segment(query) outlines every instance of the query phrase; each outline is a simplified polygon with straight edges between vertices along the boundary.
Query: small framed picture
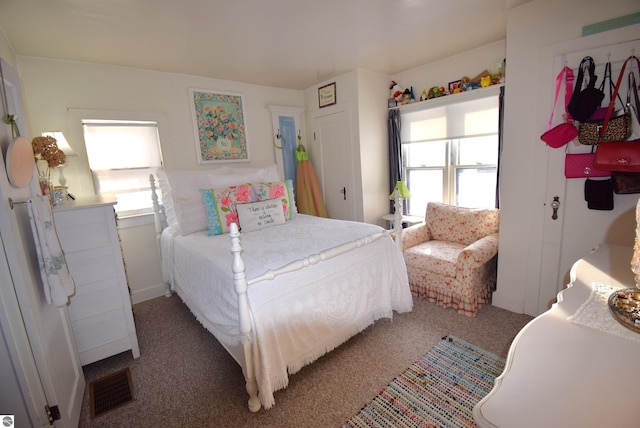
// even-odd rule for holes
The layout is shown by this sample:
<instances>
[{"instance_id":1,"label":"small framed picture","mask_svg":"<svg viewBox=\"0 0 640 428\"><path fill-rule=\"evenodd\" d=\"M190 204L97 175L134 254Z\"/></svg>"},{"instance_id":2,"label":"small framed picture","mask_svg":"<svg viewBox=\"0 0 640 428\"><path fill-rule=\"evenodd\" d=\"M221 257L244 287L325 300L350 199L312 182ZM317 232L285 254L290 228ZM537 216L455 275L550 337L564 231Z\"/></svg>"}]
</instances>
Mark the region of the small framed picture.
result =
<instances>
[{"instance_id":1,"label":"small framed picture","mask_svg":"<svg viewBox=\"0 0 640 428\"><path fill-rule=\"evenodd\" d=\"M328 106L335 105L337 101L336 96L336 83L334 82L323 86L318 89L319 108L327 107Z\"/></svg>"},{"instance_id":2,"label":"small framed picture","mask_svg":"<svg viewBox=\"0 0 640 428\"><path fill-rule=\"evenodd\" d=\"M456 93L461 91L461 80L457 80L448 83L448 89L450 94Z\"/></svg>"}]
</instances>

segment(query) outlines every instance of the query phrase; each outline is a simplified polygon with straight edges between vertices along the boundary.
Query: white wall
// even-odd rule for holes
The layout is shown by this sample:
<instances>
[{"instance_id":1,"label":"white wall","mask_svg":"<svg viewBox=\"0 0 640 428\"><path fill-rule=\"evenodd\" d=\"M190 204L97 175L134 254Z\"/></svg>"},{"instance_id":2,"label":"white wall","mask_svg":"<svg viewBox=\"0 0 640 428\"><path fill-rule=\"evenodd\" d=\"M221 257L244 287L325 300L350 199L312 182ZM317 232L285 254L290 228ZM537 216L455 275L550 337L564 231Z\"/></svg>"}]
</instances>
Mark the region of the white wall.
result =
<instances>
[{"instance_id":1,"label":"white wall","mask_svg":"<svg viewBox=\"0 0 640 428\"><path fill-rule=\"evenodd\" d=\"M352 162L352 186L356 191L354 196L355 220L386 226L386 222L381 217L389 212L387 123L387 104L389 76L364 70L354 70L305 89L304 94L307 124L313 124L313 118L343 110L347 110L352 121L350 138L351 144L344 149L350 151ZM336 82L336 105L320 109L318 105L318 88L333 82ZM307 126L307 140L311 158L318 174L323 174L318 163L318 149L314 144L312 126Z\"/></svg>"},{"instance_id":2,"label":"white wall","mask_svg":"<svg viewBox=\"0 0 640 428\"><path fill-rule=\"evenodd\" d=\"M511 10L509 14L506 39L439 61L393 75L392 79L405 88L412 86L417 98L424 88L443 86L465 75L471 77L486 69L490 71L494 64L506 57L504 146L502 154L500 252L497 292L493 295L493 304L520 313L536 315L544 311L557 292L568 279L568 272L573 262L599 243L632 245L634 219L629 210L637 200L637 195L616 195L616 209L611 212L587 211L586 204L576 193L583 184L562 179L559 184L566 186L569 199L562 201L561 215L568 210L567 204L577 204L578 217L562 219L568 233L553 229L562 223L550 224L547 189L549 178L547 164L551 155L539 138L545 127L553 100L554 57L563 50L552 46L565 44L564 48L578 50L640 37L638 25L583 38L581 34L583 26L639 11L637 1L621 0L594 2L587 0L537 0ZM549 261L548 250L555 245L560 248L551 248L558 257ZM553 272L542 271L555 262Z\"/></svg>"},{"instance_id":3,"label":"white wall","mask_svg":"<svg viewBox=\"0 0 640 428\"><path fill-rule=\"evenodd\" d=\"M554 83L554 59L560 52L551 46L563 45L567 52L613 43L638 37L640 33L638 25L585 38L581 37L583 26L614 18L638 11L638 2L634 0L619 0L603 2L584 0L537 0L514 9L508 14L504 144L501 175L501 214L498 288L493 297L493 304L514 311L536 315L545 310L560 286L558 278L549 278L542 268L553 262L545 259L546 251L559 251L557 246L567 246L573 240L581 240L586 243L573 260L588 253L591 248L610 239L593 230L617 225L619 216L624 214L619 210L591 217L605 223L594 227L586 222L579 234L562 234L562 228L555 235L548 231L557 226L550 220L551 212L547 204L551 200L547 189L550 173L547 168L550 157L558 154L545 146L539 138L548 120L553 99ZM580 217L588 211L584 202L577 199L579 216L562 220L581 222ZM561 269L560 275L563 279L571 264L559 268L557 259L555 269ZM633 230L628 230L628 236L632 236Z\"/></svg>"},{"instance_id":4,"label":"white wall","mask_svg":"<svg viewBox=\"0 0 640 428\"><path fill-rule=\"evenodd\" d=\"M417 97L424 88L443 86L466 75L471 77L507 57L506 80L505 144L503 152L501 245L497 292L494 296L494 304L517 312L538 313L539 289L545 285L541 274L544 228L547 211L545 196L547 153L539 138L548 118L548 110L553 94L549 83L553 78L553 59L546 48L551 45L580 38L582 26L625 15L638 10L637 0L616 0L605 2L586 0L536 0L512 10L508 16L507 39L438 62L413 69L389 77L405 87L413 86ZM266 105L305 106L307 119L318 113L317 88L325 81L302 92L178 74L156 72L104 65L19 57L15 60L23 82L27 113L33 134L52 129L65 129L68 125L67 108L139 111L157 113L163 118L161 138L167 169L209 168L197 165L188 94L189 87L217 89L244 93L246 102L248 135L253 166L264 165L273 162L271 119ZM350 104L356 118L362 105L361 99L369 98L371 105L384 96L381 104L386 105L388 83L373 96L358 86L360 82L383 82L379 75L371 79L367 72L354 71L336 78L338 104ZM87 181L82 159L75 159L66 174L72 191L78 192ZM357 151L365 152L365 145L377 137L364 131L368 123L358 123L352 137L360 141ZM362 116L372 123L378 115L386 117L384 106L378 114L373 108ZM151 284L132 284L132 289L144 294ZM610 32L639 34L636 26ZM8 51L12 56L12 49L0 40L0 52ZM360 186L372 176L359 174L357 178ZM371 125L380 131L386 129L386 123ZM135 266L139 260L129 259L127 265ZM125 249L125 254L135 254L137 250ZM123 242L137 240L123 235ZM70 141L74 148L79 149L78 142ZM307 134L307 146L314 147ZM368 205L362 201L357 205L362 208ZM374 193L366 193L367 202ZM151 271L158 266L147 266ZM618 221L612 217L611 225Z\"/></svg>"},{"instance_id":5,"label":"white wall","mask_svg":"<svg viewBox=\"0 0 640 428\"><path fill-rule=\"evenodd\" d=\"M58 129L69 135L68 139L71 146L81 154L81 159L71 159L65 172L70 192L81 195L92 194L79 124L70 123L72 116L67 109L100 110L151 113L160 116L164 122L159 123L162 150L166 169L191 169L212 167L212 165L198 167L188 88L220 90L244 94L247 135L251 165L262 166L275 162L272 140L271 117L267 105L277 105L301 107L303 103L301 91L267 87L187 75L152 71L107 65L26 57L18 57L18 68L24 84L26 105L31 131L35 135L42 131Z\"/></svg>"},{"instance_id":6,"label":"white wall","mask_svg":"<svg viewBox=\"0 0 640 428\"><path fill-rule=\"evenodd\" d=\"M272 122L268 105L303 107L302 91L274 88L180 74L159 72L107 65L26 57L17 57L18 68L24 87L24 95L31 136L47 130L62 130L66 134L71 146L81 155L76 158L70 158L65 171L70 192L78 196L93 194L80 127L75 114L69 110L100 110L150 115L158 119L163 156L166 168L187 170L216 167L220 164L198 165L196 146L189 100L189 88L220 90L243 94L250 159L249 163L231 163L231 166L264 166L275 162L272 140ZM140 226L121 228L120 234L134 303L164 293L153 225L143 221Z\"/></svg>"},{"instance_id":7,"label":"white wall","mask_svg":"<svg viewBox=\"0 0 640 428\"><path fill-rule=\"evenodd\" d=\"M448 88L448 83L466 77L473 78L485 70L490 71L494 65L502 63L506 55L506 40L501 40L496 42L438 61L410 69L393 75L391 79L406 89L413 86L415 96L418 101L423 90L436 86ZM387 91L387 98L390 92ZM509 68L507 64L507 74Z\"/></svg>"},{"instance_id":8,"label":"white wall","mask_svg":"<svg viewBox=\"0 0 640 428\"><path fill-rule=\"evenodd\" d=\"M365 222L377 224L387 228L387 222L380 218L389 212L389 185L388 138L387 123L388 111L387 104L389 76L371 72L359 70L358 75L358 102L361 164L364 166L361 171L363 190L363 213Z\"/></svg>"},{"instance_id":9,"label":"white wall","mask_svg":"<svg viewBox=\"0 0 640 428\"><path fill-rule=\"evenodd\" d=\"M352 162L352 174L348 174L345 185L347 189L355 189L349 193L353 196L354 220L364 221L362 194L361 160L359 155L360 147L359 139L360 135L357 121L358 113L358 70L353 70L326 81L320 82L318 84L304 90L305 118L307 125L307 149L321 184L324 180L321 175L328 172L322 170L320 149L313 137L315 118L340 112L345 112L347 117L351 118L350 129L350 135L345 140L354 142L343 149L348 152ZM320 108L318 101L318 88L333 82L336 84L336 105ZM322 190L326 192L327 188Z\"/></svg>"},{"instance_id":10,"label":"white wall","mask_svg":"<svg viewBox=\"0 0 640 428\"><path fill-rule=\"evenodd\" d=\"M0 31L0 58L2 58L9 64L13 67L17 69L16 62L16 57L13 48L8 41L2 31Z\"/></svg>"}]
</instances>

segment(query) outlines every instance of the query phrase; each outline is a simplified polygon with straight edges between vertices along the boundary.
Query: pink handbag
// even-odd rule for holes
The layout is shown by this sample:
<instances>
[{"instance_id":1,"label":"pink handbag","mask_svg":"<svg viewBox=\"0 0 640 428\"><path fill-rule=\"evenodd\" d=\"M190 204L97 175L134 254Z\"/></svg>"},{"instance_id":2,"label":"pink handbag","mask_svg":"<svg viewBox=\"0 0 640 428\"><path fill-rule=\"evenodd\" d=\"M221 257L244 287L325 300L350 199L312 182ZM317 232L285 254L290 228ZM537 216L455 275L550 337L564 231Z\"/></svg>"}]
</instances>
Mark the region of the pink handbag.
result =
<instances>
[{"instance_id":1,"label":"pink handbag","mask_svg":"<svg viewBox=\"0 0 640 428\"><path fill-rule=\"evenodd\" d=\"M567 144L578 136L578 129L573 125L573 120L567 110L567 106L571 96L574 78L573 72L570 68L565 66L558 75L556 79L556 85L552 112L546 129L540 138L549 146L553 148L558 148ZM553 117L563 79L563 75L565 75L565 98L564 107L567 117L567 122L558 125L552 128Z\"/></svg>"},{"instance_id":2,"label":"pink handbag","mask_svg":"<svg viewBox=\"0 0 640 428\"><path fill-rule=\"evenodd\" d=\"M565 156L565 166L564 173L566 178L576 178L599 177L607 177L611 176L611 171L598 169L594 167L595 159L595 153L567 153Z\"/></svg>"},{"instance_id":3,"label":"pink handbag","mask_svg":"<svg viewBox=\"0 0 640 428\"><path fill-rule=\"evenodd\" d=\"M569 142L575 139L578 135L578 129L572 124L566 123L562 123L546 131L540 138L548 145L553 148L559 148L565 145Z\"/></svg>"}]
</instances>

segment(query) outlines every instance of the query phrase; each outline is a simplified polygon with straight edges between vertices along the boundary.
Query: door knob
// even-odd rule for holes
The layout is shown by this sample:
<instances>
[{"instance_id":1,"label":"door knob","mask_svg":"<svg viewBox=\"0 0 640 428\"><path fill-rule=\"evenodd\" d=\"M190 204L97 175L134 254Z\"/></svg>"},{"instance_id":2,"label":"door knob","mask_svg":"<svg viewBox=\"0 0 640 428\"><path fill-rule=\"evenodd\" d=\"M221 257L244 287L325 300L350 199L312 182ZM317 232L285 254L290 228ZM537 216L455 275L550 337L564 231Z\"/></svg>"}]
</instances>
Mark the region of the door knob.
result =
<instances>
[{"instance_id":1,"label":"door knob","mask_svg":"<svg viewBox=\"0 0 640 428\"><path fill-rule=\"evenodd\" d=\"M558 216L558 210L560 206L559 197L557 196L556 195L553 199L553 200L550 205L551 205L553 211L552 215L552 219L555 220L557 220Z\"/></svg>"}]
</instances>

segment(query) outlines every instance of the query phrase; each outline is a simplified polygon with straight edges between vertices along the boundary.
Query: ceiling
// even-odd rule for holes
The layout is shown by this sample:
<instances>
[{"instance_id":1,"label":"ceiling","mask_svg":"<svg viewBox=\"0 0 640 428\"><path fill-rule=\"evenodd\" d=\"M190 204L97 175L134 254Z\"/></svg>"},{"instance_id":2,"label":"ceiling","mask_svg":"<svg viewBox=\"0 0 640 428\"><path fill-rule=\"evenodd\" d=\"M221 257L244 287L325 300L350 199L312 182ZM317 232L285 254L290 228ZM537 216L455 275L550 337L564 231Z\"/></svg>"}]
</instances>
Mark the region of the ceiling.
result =
<instances>
[{"instance_id":1,"label":"ceiling","mask_svg":"<svg viewBox=\"0 0 640 428\"><path fill-rule=\"evenodd\" d=\"M111 64L301 90L355 68L391 75L505 38L507 10L532 0L170 0L0 0L0 26L18 56L30 56Z\"/></svg>"}]
</instances>

